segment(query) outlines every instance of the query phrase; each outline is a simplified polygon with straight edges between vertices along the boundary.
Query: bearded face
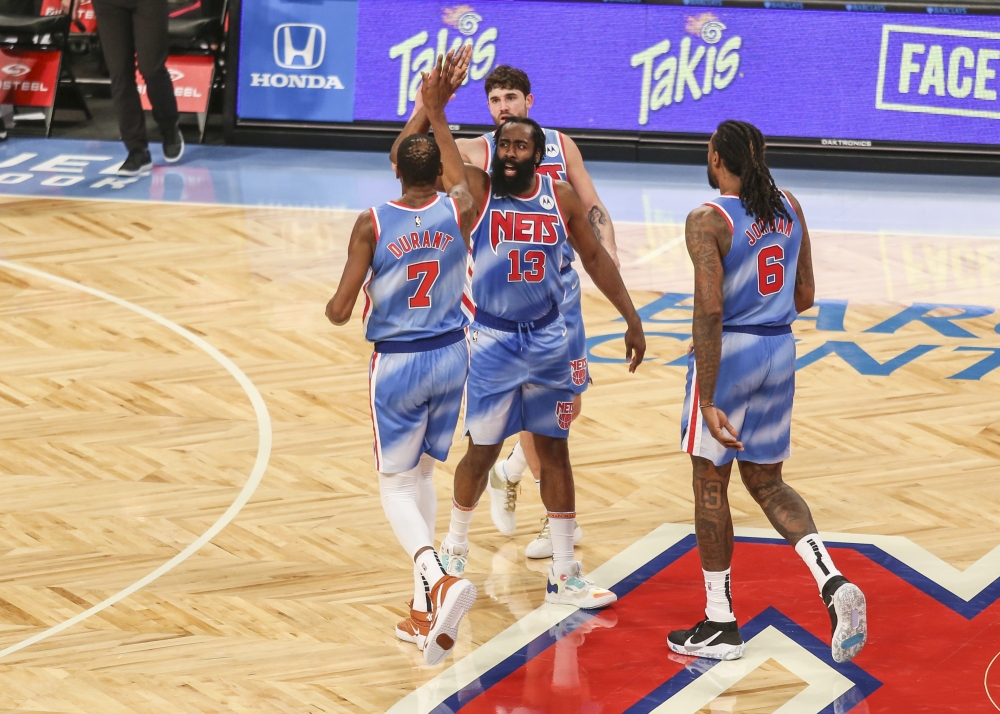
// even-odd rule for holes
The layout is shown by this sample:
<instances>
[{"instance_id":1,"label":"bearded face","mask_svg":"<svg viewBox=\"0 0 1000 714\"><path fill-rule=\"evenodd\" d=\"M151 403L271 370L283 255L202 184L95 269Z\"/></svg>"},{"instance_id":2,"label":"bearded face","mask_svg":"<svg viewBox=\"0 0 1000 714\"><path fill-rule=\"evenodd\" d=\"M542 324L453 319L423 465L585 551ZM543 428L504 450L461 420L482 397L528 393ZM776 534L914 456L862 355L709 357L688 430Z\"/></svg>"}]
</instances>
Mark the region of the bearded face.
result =
<instances>
[{"instance_id":1,"label":"bearded face","mask_svg":"<svg viewBox=\"0 0 1000 714\"><path fill-rule=\"evenodd\" d=\"M495 154L492 162L491 171L492 184L494 192L503 195L521 195L526 193L532 188L535 171L534 156L518 161L512 156L501 158Z\"/></svg>"}]
</instances>

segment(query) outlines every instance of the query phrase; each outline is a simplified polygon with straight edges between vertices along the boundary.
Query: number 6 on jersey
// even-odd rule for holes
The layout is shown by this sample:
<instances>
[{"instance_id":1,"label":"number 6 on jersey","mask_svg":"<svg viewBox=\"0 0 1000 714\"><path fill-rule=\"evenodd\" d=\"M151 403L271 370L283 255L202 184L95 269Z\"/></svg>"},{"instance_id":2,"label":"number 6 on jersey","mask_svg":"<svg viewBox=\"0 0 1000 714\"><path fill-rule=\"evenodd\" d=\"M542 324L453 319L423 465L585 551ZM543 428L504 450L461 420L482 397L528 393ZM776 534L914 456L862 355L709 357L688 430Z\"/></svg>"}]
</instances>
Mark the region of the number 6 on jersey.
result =
<instances>
[{"instance_id":1,"label":"number 6 on jersey","mask_svg":"<svg viewBox=\"0 0 1000 714\"><path fill-rule=\"evenodd\" d=\"M768 296L777 293L782 289L784 282L784 267L781 262L784 258L784 249L779 245L772 245L763 248L758 252L757 261L758 283L759 293L763 296Z\"/></svg>"}]
</instances>

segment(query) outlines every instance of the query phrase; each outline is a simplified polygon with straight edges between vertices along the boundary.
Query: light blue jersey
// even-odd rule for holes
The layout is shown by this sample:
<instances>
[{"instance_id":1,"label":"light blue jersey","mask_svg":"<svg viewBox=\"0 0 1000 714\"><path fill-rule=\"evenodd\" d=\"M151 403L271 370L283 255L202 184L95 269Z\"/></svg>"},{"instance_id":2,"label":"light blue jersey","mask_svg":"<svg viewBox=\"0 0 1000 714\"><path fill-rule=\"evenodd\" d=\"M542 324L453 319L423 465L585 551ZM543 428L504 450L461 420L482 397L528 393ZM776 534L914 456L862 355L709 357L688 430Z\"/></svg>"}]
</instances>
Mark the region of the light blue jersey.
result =
<instances>
[{"instance_id":1,"label":"light blue jersey","mask_svg":"<svg viewBox=\"0 0 1000 714\"><path fill-rule=\"evenodd\" d=\"M392 201L371 210L376 236L376 246L369 275L364 287L366 301L363 315L366 337L371 342L404 342L427 339L461 330L470 323L473 311L469 278L469 255L459 227L460 214L453 198L439 194L426 205L414 208Z\"/></svg>"},{"instance_id":2,"label":"light blue jersey","mask_svg":"<svg viewBox=\"0 0 1000 714\"><path fill-rule=\"evenodd\" d=\"M469 254L460 231L460 214L453 198L439 194L427 204L414 208L392 201L371 210L377 242L365 290L366 300L363 317L367 339L376 344L369 371L370 406L373 425L376 470L389 474L412 470L425 453L440 461L446 460L460 412L470 355L466 330L474 310L471 299Z\"/></svg>"},{"instance_id":3,"label":"light blue jersey","mask_svg":"<svg viewBox=\"0 0 1000 714\"><path fill-rule=\"evenodd\" d=\"M539 175L533 192L526 196L501 196L491 192L472 235L472 252L474 267L472 290L477 313L481 311L514 323L524 323L537 320L557 309L564 299L565 291L560 272L562 254L567 238L565 222L560 211L553 181L550 177Z\"/></svg>"},{"instance_id":4,"label":"light blue jersey","mask_svg":"<svg viewBox=\"0 0 1000 714\"><path fill-rule=\"evenodd\" d=\"M573 377L572 386L574 393L579 394L586 391L591 381L589 373L585 333L581 305L581 290L579 276L572 264L576 257L573 249L567 240L563 249L561 271L565 295L560 307L560 311L564 318L568 334L570 363ZM564 137L559 131L544 129L546 140L545 152L540 166L536 169L536 173L549 176L553 179L567 181L568 177ZM492 132L482 135L487 144L487 160L484 168L489 173L495 152L494 134Z\"/></svg>"},{"instance_id":5,"label":"light blue jersey","mask_svg":"<svg viewBox=\"0 0 1000 714\"><path fill-rule=\"evenodd\" d=\"M721 213L731 227L733 236L731 249L723 260L724 275L723 290L723 326L752 326L783 327L791 324L797 317L794 302L794 289L798 258L802 237L802 230L794 209L782 192L784 206L791 220L778 216L768 225L756 217L747 214L738 197L725 195L707 204Z\"/></svg>"},{"instance_id":6,"label":"light blue jersey","mask_svg":"<svg viewBox=\"0 0 1000 714\"><path fill-rule=\"evenodd\" d=\"M554 180L568 181L568 173L565 155L563 135L558 131L544 128L546 143L541 165L536 168L536 173L549 176ZM491 170L492 163L496 150L494 132L488 132L481 137L487 142L487 157L484 169L488 174ZM566 268L575 258L575 253L567 241L563 250L564 261L561 267Z\"/></svg>"},{"instance_id":7,"label":"light blue jersey","mask_svg":"<svg viewBox=\"0 0 1000 714\"><path fill-rule=\"evenodd\" d=\"M797 315L794 303L794 286L802 232L795 210L783 193L783 201L791 220L779 216L769 224L747 215L738 197L725 195L707 204L722 214L733 231L732 247L723 261L723 322L720 359L714 396L699 394L697 353L689 353L686 392L681 421L681 449L690 454L708 459L718 466L736 459L755 463L770 464L782 462L790 456L790 433L795 381L795 343L790 326ZM739 453L727 449L714 439L705 423L701 403L712 402L723 411L739 434L745 450Z\"/></svg>"},{"instance_id":8,"label":"light blue jersey","mask_svg":"<svg viewBox=\"0 0 1000 714\"><path fill-rule=\"evenodd\" d=\"M533 192L526 197L500 196L491 192L473 235L475 319L470 329L471 359L466 395L466 431L477 445L501 444L508 436L523 430L556 438L567 438L573 411L572 371L566 325L559 309L565 298L564 278L560 271L562 252L567 236L552 177L537 174Z\"/></svg>"}]
</instances>

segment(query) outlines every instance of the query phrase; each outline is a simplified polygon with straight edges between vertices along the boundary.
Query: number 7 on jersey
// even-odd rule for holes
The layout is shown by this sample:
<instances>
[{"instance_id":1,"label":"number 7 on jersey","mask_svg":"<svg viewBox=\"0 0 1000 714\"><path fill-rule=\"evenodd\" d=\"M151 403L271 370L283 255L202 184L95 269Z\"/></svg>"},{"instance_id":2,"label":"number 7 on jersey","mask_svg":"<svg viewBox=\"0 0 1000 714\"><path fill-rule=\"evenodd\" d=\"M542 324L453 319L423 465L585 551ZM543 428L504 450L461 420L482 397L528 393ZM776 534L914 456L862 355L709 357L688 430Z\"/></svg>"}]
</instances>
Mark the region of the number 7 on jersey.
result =
<instances>
[{"instance_id":1,"label":"number 7 on jersey","mask_svg":"<svg viewBox=\"0 0 1000 714\"><path fill-rule=\"evenodd\" d=\"M407 268L407 281L420 280L414 295L407 300L410 309L428 308L432 306L430 292L440 273L440 265L438 260L409 264Z\"/></svg>"}]
</instances>

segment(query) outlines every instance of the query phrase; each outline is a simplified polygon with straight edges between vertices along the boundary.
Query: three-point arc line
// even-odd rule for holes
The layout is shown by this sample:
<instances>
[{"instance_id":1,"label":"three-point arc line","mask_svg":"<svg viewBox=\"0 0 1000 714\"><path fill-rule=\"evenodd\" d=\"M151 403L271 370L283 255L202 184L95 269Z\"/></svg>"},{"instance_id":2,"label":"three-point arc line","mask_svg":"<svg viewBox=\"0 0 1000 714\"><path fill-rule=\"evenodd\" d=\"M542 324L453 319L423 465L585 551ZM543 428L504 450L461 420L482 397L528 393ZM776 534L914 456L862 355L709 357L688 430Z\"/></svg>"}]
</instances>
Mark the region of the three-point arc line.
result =
<instances>
[{"instance_id":1,"label":"three-point arc line","mask_svg":"<svg viewBox=\"0 0 1000 714\"><path fill-rule=\"evenodd\" d=\"M236 499L208 530L167 562L126 588L88 609L54 626L0 651L0 659L57 634L103 611L148 585L186 560L204 546L234 519L252 496L259 485L267 466L272 446L272 425L265 402L254 384L236 364L200 336L149 310L107 293L36 269L0 260L0 268L25 274L85 293L123 307L151 320L188 340L223 366L237 381L250 399L257 419L259 439L256 461L247 481Z\"/></svg>"}]
</instances>

